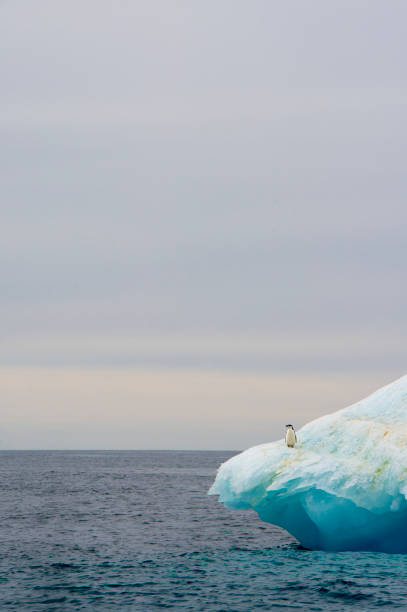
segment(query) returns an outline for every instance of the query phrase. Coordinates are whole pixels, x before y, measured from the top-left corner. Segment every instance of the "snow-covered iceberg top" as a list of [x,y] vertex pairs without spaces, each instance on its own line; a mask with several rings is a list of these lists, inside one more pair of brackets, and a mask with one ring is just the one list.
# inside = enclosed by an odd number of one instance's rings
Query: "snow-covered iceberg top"
[[295,448],[288,448],[282,440],[253,447],[222,464],[209,493],[219,495],[219,499],[229,508],[253,508],[263,520],[283,527],[296,537],[306,548],[331,550],[374,550],[388,552],[407,552],[407,375],[351,406],[310,422],[297,432],[299,442]]

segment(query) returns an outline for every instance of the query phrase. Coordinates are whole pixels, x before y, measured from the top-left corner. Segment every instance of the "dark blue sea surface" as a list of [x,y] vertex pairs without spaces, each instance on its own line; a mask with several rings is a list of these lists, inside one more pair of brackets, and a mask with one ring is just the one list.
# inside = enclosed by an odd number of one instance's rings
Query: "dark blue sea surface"
[[230,511],[207,494],[218,465],[234,454],[229,452],[96,452],[0,452],[1,501],[0,508],[0,610],[52,610],[157,610],[162,609],[215,611],[294,610],[341,610],[407,609],[407,556],[370,553],[326,553],[303,550],[289,535],[278,528],[261,522],[254,512]]

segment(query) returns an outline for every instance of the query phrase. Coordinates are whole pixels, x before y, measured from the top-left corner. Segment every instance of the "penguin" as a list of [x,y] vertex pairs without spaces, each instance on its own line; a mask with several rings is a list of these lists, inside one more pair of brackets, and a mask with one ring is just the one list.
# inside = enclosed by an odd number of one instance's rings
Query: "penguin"
[[285,440],[287,447],[294,448],[294,447],[297,442],[297,438],[293,425],[289,424],[287,425],[286,426],[286,433]]

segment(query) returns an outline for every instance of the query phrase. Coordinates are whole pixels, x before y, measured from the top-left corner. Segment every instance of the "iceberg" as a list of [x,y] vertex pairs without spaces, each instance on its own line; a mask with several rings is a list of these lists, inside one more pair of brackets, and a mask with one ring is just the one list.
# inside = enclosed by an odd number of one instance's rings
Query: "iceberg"
[[282,527],[294,536],[306,548],[332,551],[363,550],[399,553],[407,553],[407,375],[353,405],[310,422],[297,432],[299,444],[289,449],[282,440],[253,447],[233,457],[221,465],[209,494],[218,495],[221,502],[231,509],[254,509],[262,520]]

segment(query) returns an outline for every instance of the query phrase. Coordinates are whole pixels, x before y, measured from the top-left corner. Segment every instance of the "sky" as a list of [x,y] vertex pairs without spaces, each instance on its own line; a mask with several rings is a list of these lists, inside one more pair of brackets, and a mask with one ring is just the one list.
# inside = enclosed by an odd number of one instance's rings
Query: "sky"
[[0,448],[145,448],[238,449],[281,437],[286,421],[299,426],[316,417],[348,405],[406,373],[406,198],[407,6],[404,0],[251,0],[134,0],[2,1],[0,5],[0,171],[1,175],[0,250]]

